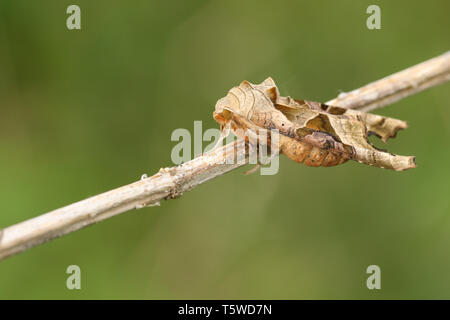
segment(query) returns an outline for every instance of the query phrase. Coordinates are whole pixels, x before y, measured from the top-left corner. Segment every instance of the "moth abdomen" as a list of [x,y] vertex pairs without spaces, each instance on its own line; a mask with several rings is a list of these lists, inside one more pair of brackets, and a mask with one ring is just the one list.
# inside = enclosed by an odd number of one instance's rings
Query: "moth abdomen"
[[302,163],[308,166],[317,167],[321,166],[328,167],[338,165],[344,163],[349,159],[349,155],[345,152],[338,151],[330,148],[322,148],[303,141],[284,136],[281,136],[280,142],[281,148],[281,152],[286,155],[290,159],[299,163]]

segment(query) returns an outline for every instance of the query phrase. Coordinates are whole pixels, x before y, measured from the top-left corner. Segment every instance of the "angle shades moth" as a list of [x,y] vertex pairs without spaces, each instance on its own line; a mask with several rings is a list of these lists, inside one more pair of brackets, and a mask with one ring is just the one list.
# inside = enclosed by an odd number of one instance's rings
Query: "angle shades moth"
[[377,167],[401,171],[415,167],[415,157],[396,155],[377,148],[368,141],[368,135],[375,135],[385,142],[390,138],[395,137],[398,131],[407,127],[406,122],[392,118],[310,101],[295,99],[288,96],[281,96],[273,79],[269,77],[260,84],[253,84],[244,80],[240,85],[229,90],[228,94],[217,102],[213,116],[223,129],[230,128],[235,132],[243,132],[237,129],[250,130],[257,133],[263,130],[270,131],[277,128],[279,135],[279,149],[275,151],[286,156],[295,161],[306,165],[315,167],[322,166],[326,167],[338,165],[350,160]]

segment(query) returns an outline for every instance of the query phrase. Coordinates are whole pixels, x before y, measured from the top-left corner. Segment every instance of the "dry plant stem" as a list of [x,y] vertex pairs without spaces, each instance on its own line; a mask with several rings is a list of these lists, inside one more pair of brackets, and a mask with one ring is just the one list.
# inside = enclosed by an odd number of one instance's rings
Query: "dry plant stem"
[[334,105],[351,109],[355,109],[366,112],[383,107],[411,95],[450,80],[450,50],[444,54],[389,76],[347,93],[342,93],[336,98],[328,102],[329,105]]
[[[185,192],[207,181],[247,163],[248,156],[244,149],[238,149],[238,144],[234,142],[226,145],[178,166],[170,168],[163,168],[153,176],[92,197],[17,224],[0,231],[0,260],[57,237],[74,231],[132,209],[137,209],[147,206],[158,205],[161,200],[177,198]],[[235,157],[241,155],[240,159]]]
[[[6,228],[0,231],[0,260],[50,240],[127,211],[145,206],[158,205],[161,200],[170,199],[178,197],[183,193],[207,181],[246,164],[248,158],[245,154],[236,162],[236,143],[229,144],[198,157],[184,164],[170,168],[161,169],[158,173],[150,177],[89,198]],[[344,94],[326,103],[333,105],[356,109],[364,111],[376,109],[392,103],[410,95],[450,80],[450,51],[442,55],[367,85],[359,89]]]

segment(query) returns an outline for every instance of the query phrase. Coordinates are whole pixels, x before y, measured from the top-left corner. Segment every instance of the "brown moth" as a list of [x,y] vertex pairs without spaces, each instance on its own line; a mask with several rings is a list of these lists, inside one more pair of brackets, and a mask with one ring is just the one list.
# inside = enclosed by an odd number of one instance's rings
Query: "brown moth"
[[223,129],[229,127],[235,132],[246,130],[258,133],[262,130],[270,131],[276,128],[279,132],[279,150],[274,151],[284,154],[294,161],[310,166],[334,166],[345,162],[350,159],[373,166],[401,171],[415,167],[414,157],[395,155],[376,148],[368,140],[369,135],[377,135],[384,143],[391,137],[395,137],[398,130],[408,127],[404,121],[349,109],[308,101],[281,96],[272,78],[269,77],[260,84],[254,84],[244,81],[237,87],[232,88],[225,97],[217,102],[213,116]]

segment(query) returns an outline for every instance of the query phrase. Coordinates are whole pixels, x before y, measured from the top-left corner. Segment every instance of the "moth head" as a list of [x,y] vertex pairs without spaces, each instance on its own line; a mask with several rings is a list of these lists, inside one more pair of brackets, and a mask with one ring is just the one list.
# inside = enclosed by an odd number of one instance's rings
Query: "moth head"
[[231,109],[228,97],[227,95],[226,97],[222,98],[216,103],[215,110],[213,114],[214,119],[219,123],[219,124],[224,125],[230,121],[232,117],[232,109]]

